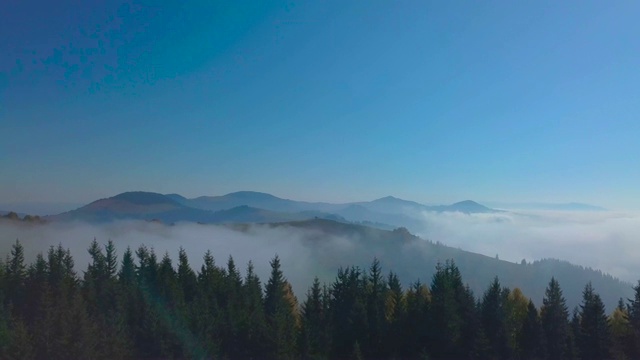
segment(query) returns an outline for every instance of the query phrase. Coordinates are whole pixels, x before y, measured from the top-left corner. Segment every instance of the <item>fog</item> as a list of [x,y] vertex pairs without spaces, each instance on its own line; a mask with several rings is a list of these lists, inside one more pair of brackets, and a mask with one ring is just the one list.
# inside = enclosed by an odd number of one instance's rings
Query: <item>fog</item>
[[417,235],[455,247],[491,256],[498,255],[500,259],[516,262],[525,259],[529,261],[546,258],[555,258],[569,261],[575,264],[595,268],[624,280],[635,283],[640,277],[640,214],[602,211],[597,212],[522,211],[484,214],[440,213],[422,213],[426,227]]
[[[49,247],[60,244],[71,250],[79,275],[89,262],[87,248],[95,237],[101,244],[113,239],[120,257],[128,245],[134,250],[142,244],[154,249],[160,259],[166,251],[176,263],[178,248],[184,247],[195,270],[200,268],[204,251],[211,250],[218,266],[225,266],[229,256],[233,256],[237,266],[244,273],[248,261],[252,260],[262,281],[266,282],[270,271],[269,261],[277,254],[281,258],[282,268],[298,296],[304,294],[315,276],[329,282],[333,280],[339,267],[352,265],[367,266],[374,255],[381,258],[385,271],[408,265],[396,263],[403,258],[386,261],[384,250],[370,246],[362,239],[327,235],[307,229],[286,227],[251,226],[244,232],[221,226],[185,223],[171,226],[141,221],[120,221],[103,225],[91,225],[84,223],[51,223],[40,225],[20,222],[0,221],[0,256],[5,257],[17,238],[24,245],[27,262],[31,262],[38,252],[46,252]],[[514,262],[529,261],[552,257],[601,270],[627,281],[636,282],[640,277],[640,215],[630,213],[598,212],[559,212],[540,211],[531,212],[483,214],[441,213],[421,213],[425,229],[417,234],[421,237],[455,247]],[[414,259],[419,248],[412,245],[400,251]]]
[[274,228],[261,225],[253,225],[246,231],[237,231],[221,226],[187,223],[170,226],[151,222],[137,221],[120,221],[103,225],[93,225],[78,222],[70,223],[50,223],[42,225],[5,221],[0,221],[0,254],[4,260],[16,238],[24,245],[27,264],[34,260],[38,252],[46,253],[49,247],[61,244],[64,248],[69,248],[74,259],[76,271],[81,275],[91,260],[87,250],[93,238],[104,244],[110,239],[115,243],[120,260],[122,254],[128,246],[135,250],[142,244],[154,249],[160,260],[167,251],[176,265],[178,249],[184,248],[194,269],[199,271],[205,251],[211,250],[218,266],[226,267],[229,256],[232,255],[237,266],[244,275],[249,260],[253,262],[256,272],[264,283],[268,280],[270,269],[270,261],[276,254],[280,257],[283,271],[297,294],[304,294],[316,275],[326,280],[332,279],[338,267],[353,265],[350,256],[354,251],[355,242],[346,237],[341,237],[322,235],[322,241],[313,241],[320,234],[311,230],[283,227]]

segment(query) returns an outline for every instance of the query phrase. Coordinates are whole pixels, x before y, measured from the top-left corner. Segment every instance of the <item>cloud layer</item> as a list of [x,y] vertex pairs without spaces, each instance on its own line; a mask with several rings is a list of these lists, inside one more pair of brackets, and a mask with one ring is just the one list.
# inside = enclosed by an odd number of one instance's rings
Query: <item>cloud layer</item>
[[[310,229],[253,225],[242,232],[219,226],[191,224],[171,226],[139,221],[121,221],[99,226],[82,223],[52,223],[44,225],[0,221],[0,256],[5,257],[16,238],[25,245],[27,262],[31,262],[37,254],[59,244],[71,249],[79,274],[89,263],[88,246],[95,237],[101,244],[112,238],[120,256],[128,245],[134,250],[142,244],[153,247],[159,258],[167,251],[175,261],[179,247],[185,248],[193,267],[199,270],[205,250],[211,250],[218,265],[224,266],[229,256],[233,256],[237,266],[243,270],[251,259],[262,281],[267,281],[269,274],[269,262],[276,254],[280,255],[283,271],[299,296],[305,293],[314,276],[331,283],[339,266],[357,265],[367,267],[374,256],[382,259],[384,271],[406,269],[408,282],[420,279],[429,282],[431,268],[418,253],[425,250],[418,244],[406,245],[395,255],[390,255],[380,246],[369,246],[369,239],[322,234]],[[421,214],[425,230],[418,232],[422,237],[458,248],[491,256],[497,255],[503,260],[518,262],[523,259],[530,261],[546,258],[556,258],[601,270],[634,284],[640,277],[640,218],[639,214],[603,212],[544,212],[496,213],[495,214],[427,213]],[[414,261],[409,267],[405,261]]]
[[270,268],[269,262],[277,254],[281,259],[282,269],[298,294],[304,294],[315,276],[320,276],[328,280],[335,276],[335,270],[328,274],[328,269],[336,269],[340,266],[353,265],[348,254],[353,253],[355,243],[346,237],[328,236],[323,234],[321,242],[310,243],[314,237],[313,230],[308,230],[282,227],[274,228],[258,225],[253,226],[242,232],[219,226],[186,223],[172,226],[140,221],[120,221],[100,226],[83,223],[51,223],[44,225],[37,225],[4,221],[0,220],[0,255],[4,259],[9,252],[12,244],[18,239],[24,245],[27,264],[31,262],[39,252],[46,253],[48,248],[59,244],[70,249],[75,261],[76,269],[81,275],[90,260],[87,250],[94,237],[101,243],[106,243],[109,239],[113,240],[120,256],[128,246],[134,250],[143,244],[153,249],[160,259],[167,251],[175,264],[179,247],[183,247],[186,251],[193,268],[199,271],[205,251],[211,250],[218,266],[225,266],[230,254],[243,274],[247,263],[251,260],[254,264],[256,272],[264,282],[268,279]]
[[492,256],[498,255],[500,259],[517,262],[523,259],[529,261],[546,258],[556,258],[569,261],[576,264],[598,269],[627,281],[636,282],[640,277],[640,214],[634,213],[606,212],[569,212],[547,211],[528,211],[487,214],[436,213],[422,213],[425,224],[424,229],[418,233],[422,237],[466,250]]

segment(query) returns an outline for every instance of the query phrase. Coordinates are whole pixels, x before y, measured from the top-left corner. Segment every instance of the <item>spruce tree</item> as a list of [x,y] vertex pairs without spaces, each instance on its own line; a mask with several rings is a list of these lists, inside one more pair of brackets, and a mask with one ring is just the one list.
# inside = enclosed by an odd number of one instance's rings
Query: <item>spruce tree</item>
[[384,303],[385,308],[384,311],[385,325],[384,340],[383,345],[385,346],[384,353],[391,357],[396,358],[400,357],[403,353],[405,345],[404,330],[404,324],[406,317],[406,303],[403,290],[397,275],[390,271],[387,280],[387,290]]
[[541,321],[546,347],[546,353],[547,359],[553,360],[558,359],[567,358],[568,354],[568,343],[570,336],[568,317],[568,309],[559,284],[553,276],[546,290],[541,311]]
[[4,345],[1,351],[0,356],[5,359],[35,359],[36,354],[34,347],[34,341],[33,337],[24,321],[17,318],[14,318],[10,325],[10,332],[8,342],[3,344]]
[[180,247],[178,255],[178,265],[177,276],[179,285],[181,288],[185,303],[190,304],[192,303],[196,295],[197,289],[197,279],[196,275],[194,271],[191,267],[189,263],[188,257],[184,248]]
[[611,355],[611,333],[603,302],[598,294],[594,292],[593,288],[590,282],[585,287],[583,294],[583,300],[580,306],[580,331],[578,341],[580,351],[581,359],[585,360],[608,359]]
[[198,340],[204,347],[204,351],[208,357],[216,357],[220,356],[220,349],[221,345],[219,324],[223,315],[224,309],[221,308],[220,303],[224,286],[224,274],[222,270],[215,265],[214,257],[208,249],[203,256],[203,263],[200,270],[197,275],[198,292],[193,306],[198,312],[194,320],[195,326],[195,333]]
[[507,309],[506,298],[497,276],[487,290],[484,295],[481,303],[480,310],[482,326],[488,341],[488,349],[487,357],[498,359],[506,359],[510,357],[511,353],[507,331]]
[[506,304],[506,324],[509,346],[516,355],[521,353],[519,346],[518,340],[522,331],[523,326],[528,314],[528,306],[529,300],[524,296],[519,288],[516,288],[509,293]]
[[332,358],[347,358],[351,355],[354,342],[366,343],[368,336],[368,331],[366,301],[366,289],[367,285],[366,280],[362,276],[361,270],[357,267],[345,268],[347,269],[340,268],[336,278],[331,287],[331,299],[330,304],[331,312],[332,336],[331,340]]
[[543,340],[543,333],[538,312],[533,302],[530,299],[527,306],[527,313],[522,326],[522,330],[518,337],[518,353],[521,360],[539,360],[544,358],[545,356]]
[[385,329],[385,301],[387,289],[379,260],[375,257],[369,269],[366,300],[368,331],[369,336],[364,347],[364,354],[369,356],[386,357],[387,355],[383,350],[383,336]]
[[629,327],[629,337],[627,343],[627,352],[629,357],[633,359],[640,359],[640,279],[635,287],[633,287],[634,293],[633,299],[629,299],[629,303],[627,307]]
[[460,358],[467,358],[472,356],[476,345],[476,333],[478,326],[475,300],[469,288],[463,285],[459,270],[453,261],[447,260],[444,265],[439,263],[436,267],[436,272],[433,276],[430,291],[431,297],[429,312],[430,333],[429,337],[430,343],[429,349],[435,359]]
[[580,343],[579,345],[580,337],[580,321],[581,323],[580,314],[580,309],[576,306],[573,310],[570,322],[569,323],[569,338],[567,342],[567,352],[566,359],[571,360],[576,360],[580,359]]
[[239,335],[242,312],[242,278],[236,266],[232,256],[230,256],[227,262],[227,267],[224,282],[224,295],[222,299],[221,305],[224,309],[224,316],[221,320],[222,333],[221,336],[221,341],[223,345],[223,353],[231,357],[237,357],[242,351],[242,344],[239,340]]
[[609,317],[609,322],[611,330],[612,340],[612,358],[618,360],[623,360],[628,359],[626,352],[630,349],[626,348],[630,338],[630,331],[627,308],[621,298],[618,305]]
[[428,287],[419,281],[415,281],[408,289],[405,294],[406,302],[406,316],[402,328],[403,329],[402,336],[404,341],[402,358],[417,358],[421,353],[426,351],[426,347],[431,343],[429,336],[432,324],[429,317],[430,313],[429,309],[431,298]]
[[290,359],[295,357],[296,353],[296,348],[298,324],[296,302],[289,283],[288,283],[281,270],[279,257],[277,256],[270,262],[271,268],[271,274],[266,286],[265,293],[265,311],[269,332],[269,347],[264,357],[274,359]]
[[240,326],[239,333],[240,341],[243,345],[243,358],[258,358],[263,357],[266,351],[266,347],[268,332],[267,322],[264,307],[264,301],[261,282],[259,278],[255,273],[253,263],[249,261],[242,290],[243,308],[242,316],[240,320]]
[[25,286],[26,272],[26,268],[24,256],[24,248],[18,239],[12,246],[10,251],[10,255],[7,260],[5,266],[5,276],[4,274],[6,290],[5,292],[6,302],[11,304],[15,314],[21,316],[26,313],[27,309],[24,309],[26,291]]
[[306,299],[301,306],[301,317],[302,323],[300,336],[301,336],[300,346],[303,357],[308,358],[325,358],[328,354],[328,336],[327,332],[328,326],[328,315],[325,311],[323,295],[323,290],[317,277],[313,281],[312,287],[308,290]]

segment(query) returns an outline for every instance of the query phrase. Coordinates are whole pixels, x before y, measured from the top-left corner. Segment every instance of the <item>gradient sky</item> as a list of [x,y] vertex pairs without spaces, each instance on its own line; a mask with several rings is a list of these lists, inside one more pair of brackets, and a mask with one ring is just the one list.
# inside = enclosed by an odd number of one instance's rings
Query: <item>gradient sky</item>
[[468,199],[502,201],[579,201],[621,209],[639,209],[640,187],[640,1],[328,1],[290,2],[210,1],[133,1],[3,0],[0,6],[0,202],[48,201],[84,202],[130,190],[174,192],[189,196],[222,194],[239,190],[254,190],[302,200],[351,201],[391,195],[429,203],[442,203]]

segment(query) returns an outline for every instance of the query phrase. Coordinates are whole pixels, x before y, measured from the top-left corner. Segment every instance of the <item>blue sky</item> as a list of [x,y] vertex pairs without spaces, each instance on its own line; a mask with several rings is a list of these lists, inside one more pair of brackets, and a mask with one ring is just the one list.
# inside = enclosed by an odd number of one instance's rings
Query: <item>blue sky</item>
[[0,202],[49,201],[84,202],[130,190],[174,192],[189,196],[222,194],[239,190],[254,190],[302,200],[346,201],[371,199],[391,195],[429,203],[441,203],[469,199],[499,201],[581,201],[619,209],[638,209],[640,174],[640,42],[639,3],[631,1],[432,1],[227,2],[195,1],[188,6],[181,1],[6,1],[0,6]]

